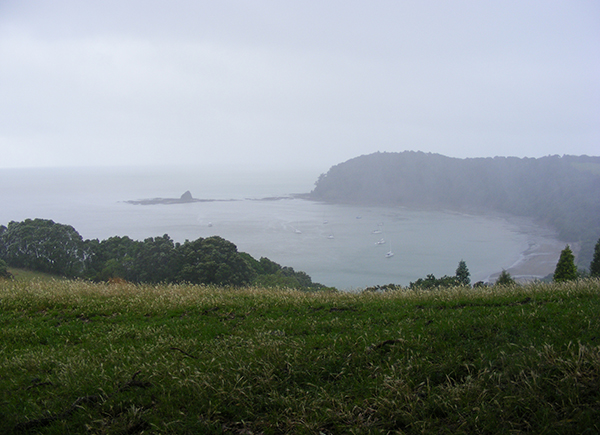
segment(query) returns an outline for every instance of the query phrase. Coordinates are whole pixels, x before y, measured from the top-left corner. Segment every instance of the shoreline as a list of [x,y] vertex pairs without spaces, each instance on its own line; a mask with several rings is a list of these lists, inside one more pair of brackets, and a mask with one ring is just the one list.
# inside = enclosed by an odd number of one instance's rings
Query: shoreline
[[[505,269],[517,282],[528,282],[542,279],[549,275],[553,274],[561,252],[568,243],[576,256],[580,248],[576,244],[570,243],[559,240],[556,232],[551,228],[536,224],[532,219],[520,217],[508,217],[506,221],[518,227],[517,231],[527,235],[528,241],[528,245],[521,253],[519,258],[511,265]],[[487,282],[494,282],[501,272],[498,272],[491,275],[487,278]]]
[[[452,214],[479,216],[502,219],[514,228],[515,233],[524,234],[527,239],[517,259],[507,267],[503,267],[519,284],[543,279],[549,275],[553,275],[562,250],[569,244],[576,258],[580,249],[579,243],[562,241],[558,237],[557,231],[550,226],[538,223],[531,217],[511,215],[510,214],[490,211],[472,210],[471,211],[422,207],[398,206],[413,210],[436,211]],[[309,194],[294,194],[294,198],[329,204],[341,204],[356,205],[358,204],[312,199]],[[483,282],[494,283],[502,271],[502,268],[486,277]]]

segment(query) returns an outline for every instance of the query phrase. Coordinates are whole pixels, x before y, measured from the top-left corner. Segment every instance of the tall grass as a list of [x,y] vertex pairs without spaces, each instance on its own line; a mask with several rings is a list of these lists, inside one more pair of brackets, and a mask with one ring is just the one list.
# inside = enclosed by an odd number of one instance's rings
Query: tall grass
[[184,285],[155,286],[36,280],[0,282],[0,433],[91,434],[294,433],[318,434],[355,433],[600,433],[600,281],[589,280],[566,283],[478,289],[459,288],[427,292],[349,293],[307,293],[291,290],[239,289]]

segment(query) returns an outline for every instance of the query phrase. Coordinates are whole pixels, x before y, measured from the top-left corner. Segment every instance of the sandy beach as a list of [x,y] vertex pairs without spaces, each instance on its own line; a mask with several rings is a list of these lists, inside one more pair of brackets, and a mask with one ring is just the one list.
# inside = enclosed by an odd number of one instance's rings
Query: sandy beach
[[[561,252],[568,243],[558,240],[556,232],[552,228],[539,226],[526,218],[512,217],[507,219],[518,226],[521,231],[528,236],[528,246],[522,253],[520,257],[516,262],[506,269],[514,279],[520,282],[530,281],[543,278],[550,274],[553,274]],[[575,244],[568,244],[576,255],[579,247]],[[488,280],[493,283],[497,278],[499,273],[491,275]]]

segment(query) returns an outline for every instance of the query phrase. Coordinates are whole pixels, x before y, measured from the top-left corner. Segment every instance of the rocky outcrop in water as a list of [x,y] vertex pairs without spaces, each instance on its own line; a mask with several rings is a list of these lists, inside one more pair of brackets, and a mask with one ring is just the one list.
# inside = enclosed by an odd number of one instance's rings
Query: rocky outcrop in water
[[190,191],[188,190],[179,197],[181,198],[156,198],[136,200],[129,200],[124,202],[136,205],[145,205],[168,204],[177,204],[197,202],[201,202],[214,201],[209,199],[194,199]]

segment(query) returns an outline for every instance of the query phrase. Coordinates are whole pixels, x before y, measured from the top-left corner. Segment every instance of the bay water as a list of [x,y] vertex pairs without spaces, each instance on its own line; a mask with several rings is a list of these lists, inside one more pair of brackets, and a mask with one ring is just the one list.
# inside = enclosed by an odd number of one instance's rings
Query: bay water
[[[110,168],[56,168],[0,169],[0,225],[29,218],[42,218],[73,226],[85,239],[105,239],[112,236],[127,236],[138,240],[167,234],[177,242],[218,235],[234,243],[239,249],[258,259],[266,257],[282,265],[306,272],[317,282],[340,289],[349,290],[391,283],[405,285],[431,273],[437,277],[454,274],[460,260],[466,261],[473,281],[486,280],[492,275],[517,263],[531,244],[531,235],[520,225],[504,217],[471,215],[448,212],[415,210],[402,207],[370,207],[328,204],[295,198],[290,194],[310,192],[319,174],[308,171],[248,171],[186,167],[114,167]],[[178,204],[134,205],[126,201],[153,198],[178,198],[188,189],[195,198],[208,201]],[[391,250],[395,255],[385,256]]]

